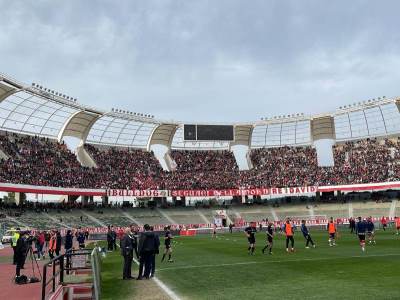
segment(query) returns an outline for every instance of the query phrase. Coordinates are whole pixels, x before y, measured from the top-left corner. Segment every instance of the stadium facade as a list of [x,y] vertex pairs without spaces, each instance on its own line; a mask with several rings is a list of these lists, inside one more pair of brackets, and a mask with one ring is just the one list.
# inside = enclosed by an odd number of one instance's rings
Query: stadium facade
[[[6,75],[0,74],[0,130],[19,134],[40,136],[60,141],[65,137],[73,137],[81,140],[77,149],[77,157],[82,166],[95,167],[95,162],[84,147],[85,144],[104,146],[127,147],[149,151],[153,145],[164,145],[170,150],[229,150],[238,145],[246,146],[250,149],[289,146],[313,146],[316,141],[329,139],[337,143],[375,137],[397,137],[400,132],[400,98],[391,98],[381,97],[338,108],[335,112],[314,115],[294,114],[262,119],[254,122],[229,124],[234,127],[234,139],[230,141],[188,141],[184,139],[184,124],[180,122],[158,120],[154,116],[114,109],[108,112],[80,104],[73,98],[43,87],[38,84],[26,85]],[[104,195],[111,194],[107,189],[79,189],[18,185],[7,183],[0,183],[0,190],[7,191],[41,193],[45,194]],[[382,183],[317,187],[311,192],[389,189],[400,187],[398,182],[382,182]],[[209,196],[221,195],[221,193],[242,195],[263,195],[267,192],[257,189],[239,189],[235,191],[222,191],[211,194]],[[173,160],[167,151],[165,158],[169,169],[173,168]],[[173,196],[173,191],[167,191],[162,195]],[[268,194],[273,194],[273,187],[267,187]],[[290,190],[284,189],[282,193],[292,194]],[[175,194],[190,196],[190,190],[185,194]]]

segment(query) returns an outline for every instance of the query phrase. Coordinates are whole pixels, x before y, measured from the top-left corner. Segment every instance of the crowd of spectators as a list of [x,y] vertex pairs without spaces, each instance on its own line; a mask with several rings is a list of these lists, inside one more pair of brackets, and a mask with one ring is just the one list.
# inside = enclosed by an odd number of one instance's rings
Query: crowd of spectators
[[216,189],[237,188],[239,181],[239,170],[233,153],[229,151],[199,151],[175,151],[177,150],[171,152],[171,158],[176,162],[176,168],[171,172],[165,172],[162,180],[165,188],[173,190],[182,189]]
[[0,182],[26,184],[42,186],[73,187],[84,187],[93,186],[93,179],[97,172],[88,168],[81,166],[76,157],[67,147],[64,142],[59,143],[51,139],[33,136],[27,136],[13,134],[1,135],[1,142],[0,147],[9,158],[1,160],[0,167]]
[[293,186],[314,185],[315,173],[318,169],[317,154],[315,149],[311,147],[279,147],[277,148],[263,148],[250,151],[250,157],[253,165],[253,169],[241,172],[241,183],[242,187],[250,188],[265,187],[280,187]]
[[50,139],[12,134],[0,135],[0,149],[8,158],[0,162],[0,182],[18,183],[45,186],[90,188],[147,189],[220,189],[268,187],[283,187],[313,185],[329,185],[382,182],[400,179],[400,144],[398,139],[366,139],[338,144],[333,147],[334,167],[322,167],[318,166],[316,149],[310,146],[251,149],[250,156],[253,168],[247,171],[239,171],[234,155],[229,151],[171,151],[171,157],[177,166],[170,172],[163,170],[154,153],[141,150],[125,148],[101,147],[86,144],[85,149],[96,163],[97,167],[92,168],[84,167],[79,163],[76,157],[63,142],[60,143]]
[[394,140],[386,139],[382,140],[372,139],[363,139],[365,140],[352,141],[333,146],[334,161],[335,163],[333,167],[327,167],[319,168],[316,177],[316,182],[320,185],[354,184],[361,183],[381,182],[399,180],[400,176],[400,170],[399,166],[400,160],[400,144],[398,139]]
[[85,148],[97,164],[96,173],[96,178],[97,186],[112,188],[148,189],[158,189],[162,188],[161,180],[163,171],[160,164],[154,155],[154,153],[141,150],[127,148],[123,149],[109,147],[105,149],[101,149],[89,144],[85,144]]

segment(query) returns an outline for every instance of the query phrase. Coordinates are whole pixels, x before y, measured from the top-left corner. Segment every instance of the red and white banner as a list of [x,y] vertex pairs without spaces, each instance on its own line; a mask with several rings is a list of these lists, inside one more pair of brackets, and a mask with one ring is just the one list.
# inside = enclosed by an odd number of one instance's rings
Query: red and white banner
[[106,191],[108,196],[125,197],[167,197],[170,195],[170,191],[166,190],[129,190],[123,189],[125,190],[119,189],[111,189]]
[[318,187],[312,186],[306,186],[304,187],[278,188],[268,188],[246,189],[236,189],[214,190],[144,190],[121,190],[115,189],[107,190],[107,195],[116,197],[120,196],[143,197],[203,197],[246,196],[278,195],[297,195],[301,194],[314,193],[318,191]]
[[216,190],[175,190],[171,191],[171,197],[199,197],[238,196],[251,196],[274,195],[295,195],[301,194],[314,193],[318,191],[318,187],[314,186],[307,186],[303,187],[279,188],[268,188],[246,189],[238,189]]
[[65,188],[55,187],[37,186],[6,183],[0,183],[0,191],[7,192],[16,192],[40,194],[65,195],[90,196],[105,196],[103,195],[118,197],[198,197],[249,196],[282,195],[282,196],[293,195],[298,195],[321,192],[343,191],[341,192],[373,191],[393,189],[400,189],[400,181],[395,182],[390,182],[348,185],[322,186],[285,187],[281,188],[265,188],[243,189],[207,190],[138,190],[116,189],[111,189],[107,190],[103,189]]

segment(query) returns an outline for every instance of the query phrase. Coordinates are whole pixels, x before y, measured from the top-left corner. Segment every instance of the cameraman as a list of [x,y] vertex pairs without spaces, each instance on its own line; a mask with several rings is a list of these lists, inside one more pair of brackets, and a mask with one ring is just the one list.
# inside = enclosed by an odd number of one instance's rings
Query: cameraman
[[26,231],[23,232],[22,231],[18,240],[15,248],[16,262],[16,278],[20,278],[20,270],[23,269],[26,258],[26,256],[28,249],[28,239],[29,233]]

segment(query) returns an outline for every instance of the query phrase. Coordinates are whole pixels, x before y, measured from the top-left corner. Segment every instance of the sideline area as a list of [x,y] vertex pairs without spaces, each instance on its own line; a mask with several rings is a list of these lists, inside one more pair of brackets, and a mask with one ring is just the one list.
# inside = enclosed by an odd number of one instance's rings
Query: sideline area
[[[40,299],[41,291],[41,282],[28,284],[24,285],[16,285],[13,281],[15,274],[15,265],[12,264],[13,251],[11,247],[6,246],[5,248],[0,250],[0,299],[15,300],[13,299],[36,300]],[[22,273],[28,276],[28,277],[32,275],[31,264],[27,259],[25,266],[25,268]],[[39,266],[42,273],[43,261],[39,261]]]
[[[122,272],[123,260],[119,250],[112,252],[108,252],[106,257],[102,261],[102,299],[107,300],[121,300],[130,299],[153,300],[174,300],[168,296],[164,290],[158,285],[154,279],[136,281],[138,280],[130,280],[126,281],[122,280]],[[132,275],[137,277],[138,269],[138,264],[132,264]],[[105,242],[100,244],[104,246]]]

